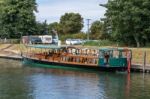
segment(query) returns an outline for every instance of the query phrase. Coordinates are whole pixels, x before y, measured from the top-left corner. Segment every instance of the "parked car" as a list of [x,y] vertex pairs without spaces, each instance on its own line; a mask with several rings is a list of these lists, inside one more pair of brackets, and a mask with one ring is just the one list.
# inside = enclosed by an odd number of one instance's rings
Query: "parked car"
[[58,44],[59,39],[57,38],[53,38],[52,41],[53,44]]
[[67,45],[73,45],[82,44],[83,42],[83,40],[79,39],[67,39],[66,42]]
[[58,35],[52,35],[52,44],[58,44],[59,39]]

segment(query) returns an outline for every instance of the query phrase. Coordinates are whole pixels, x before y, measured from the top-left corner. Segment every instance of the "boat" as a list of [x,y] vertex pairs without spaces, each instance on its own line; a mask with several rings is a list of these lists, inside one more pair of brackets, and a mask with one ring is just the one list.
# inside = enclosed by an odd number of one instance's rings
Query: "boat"
[[[47,45],[26,45],[27,50],[23,55],[23,63],[26,64],[31,64],[35,63],[37,64],[41,64],[41,68],[43,66],[44,68],[44,64],[48,66],[48,67],[53,66],[59,66],[83,68],[89,68],[99,70],[112,70],[110,71],[117,70],[123,70],[123,71],[127,70],[128,66],[128,60],[131,60],[131,50],[126,48],[87,48],[83,47],[65,46]],[[130,54],[130,57],[127,55]]]

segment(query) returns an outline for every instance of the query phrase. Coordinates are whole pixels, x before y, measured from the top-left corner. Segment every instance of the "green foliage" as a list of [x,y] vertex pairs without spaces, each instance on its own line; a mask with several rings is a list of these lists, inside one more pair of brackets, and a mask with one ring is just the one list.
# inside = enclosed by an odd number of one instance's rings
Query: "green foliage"
[[35,26],[36,29],[36,33],[35,31],[34,35],[47,35],[49,33],[48,29],[48,25],[45,19],[45,22],[40,23],[42,22],[36,22],[36,28]]
[[[83,26],[83,19],[80,14],[76,13],[65,13],[65,14],[61,16],[60,21],[58,24],[57,22],[51,23],[48,25],[49,32],[50,34],[52,30],[56,30],[58,33],[58,34],[62,35],[63,34],[74,34],[79,33]],[[65,36],[64,37],[65,39]]]
[[52,23],[48,25],[49,33],[51,34],[53,30],[57,31],[59,33],[57,34],[62,33],[62,31],[59,23],[57,22],[53,22],[55,23]]
[[100,21],[96,21],[92,23],[90,30],[91,31],[90,38],[93,39],[98,39],[96,40],[100,39],[104,39],[108,38],[108,33],[105,33],[104,30],[104,23]]
[[145,46],[146,42],[149,42],[150,40],[150,6],[150,1],[148,0],[109,0],[107,4],[102,6],[105,6],[107,9],[105,16],[106,15],[105,23],[107,31],[111,32],[111,37],[115,40],[119,41],[123,41],[125,43],[129,45],[136,45],[137,47],[141,46]]
[[10,43],[15,44],[19,44],[20,43],[20,39],[10,39]]
[[64,41],[69,38],[72,39],[86,39],[86,34],[84,33],[78,33],[76,34],[69,34],[63,35],[59,35],[61,40]]
[[4,3],[3,5],[4,0],[0,0],[0,34],[3,30],[2,29],[2,15],[3,7]]
[[60,20],[60,24],[59,24],[61,28],[61,32],[64,34],[72,34],[80,32],[80,31],[83,27],[83,19],[80,14],[76,13],[65,13],[65,15],[61,16]]
[[49,23],[49,27],[48,25],[50,31],[54,30],[53,29],[58,31],[59,23],[55,22],[50,24]]
[[[35,0],[5,0],[3,3],[1,17],[0,21],[2,25],[1,30],[2,28],[1,35],[6,34],[9,36],[7,37],[13,38],[17,38],[21,36],[22,35],[33,34],[35,31],[36,30],[34,26],[35,26],[36,23],[35,18],[34,12],[38,11],[37,10],[36,8],[36,4]],[[2,33],[3,31],[3,34]],[[21,35],[18,35],[19,34]]]

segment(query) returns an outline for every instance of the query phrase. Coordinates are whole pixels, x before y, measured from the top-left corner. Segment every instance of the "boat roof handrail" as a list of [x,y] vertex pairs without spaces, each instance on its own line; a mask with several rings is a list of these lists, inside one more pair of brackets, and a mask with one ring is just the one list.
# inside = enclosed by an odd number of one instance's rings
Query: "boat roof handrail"
[[43,49],[41,48],[48,49],[50,48],[51,49],[58,49],[63,48],[61,46],[53,45],[26,45],[26,47],[36,48],[40,48]]
[[103,51],[112,51],[116,50],[121,51],[129,51],[131,49],[125,48],[101,48],[98,50]]

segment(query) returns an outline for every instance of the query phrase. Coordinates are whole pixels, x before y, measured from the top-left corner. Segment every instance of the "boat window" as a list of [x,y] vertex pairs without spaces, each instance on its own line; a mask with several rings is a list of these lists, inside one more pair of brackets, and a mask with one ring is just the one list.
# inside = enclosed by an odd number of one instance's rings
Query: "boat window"
[[76,55],[77,55],[81,54],[79,53],[79,49],[76,50]]
[[104,58],[104,52],[100,51],[99,54],[99,58]]
[[68,53],[72,53],[72,50],[70,49],[68,49]]
[[97,56],[97,51],[95,50],[93,50],[92,53],[93,56]]
[[128,54],[130,53],[132,59],[132,52],[128,50],[129,51],[122,51],[122,58],[127,58]]
[[107,65],[108,63],[108,61],[110,57],[110,53],[109,52],[105,52],[104,55],[104,61]]
[[122,58],[126,58],[127,56],[127,51],[123,51],[122,54]]
[[72,54],[76,54],[76,49],[72,49]]
[[82,49],[82,53],[81,51],[82,55],[86,55],[89,54],[89,50],[85,48],[86,49]]
[[113,50],[110,50],[109,53],[109,57],[113,57]]
[[119,51],[118,50],[114,50],[113,53],[113,57],[115,58],[119,58]]
[[80,49],[80,55],[84,55],[84,53],[83,49]]

